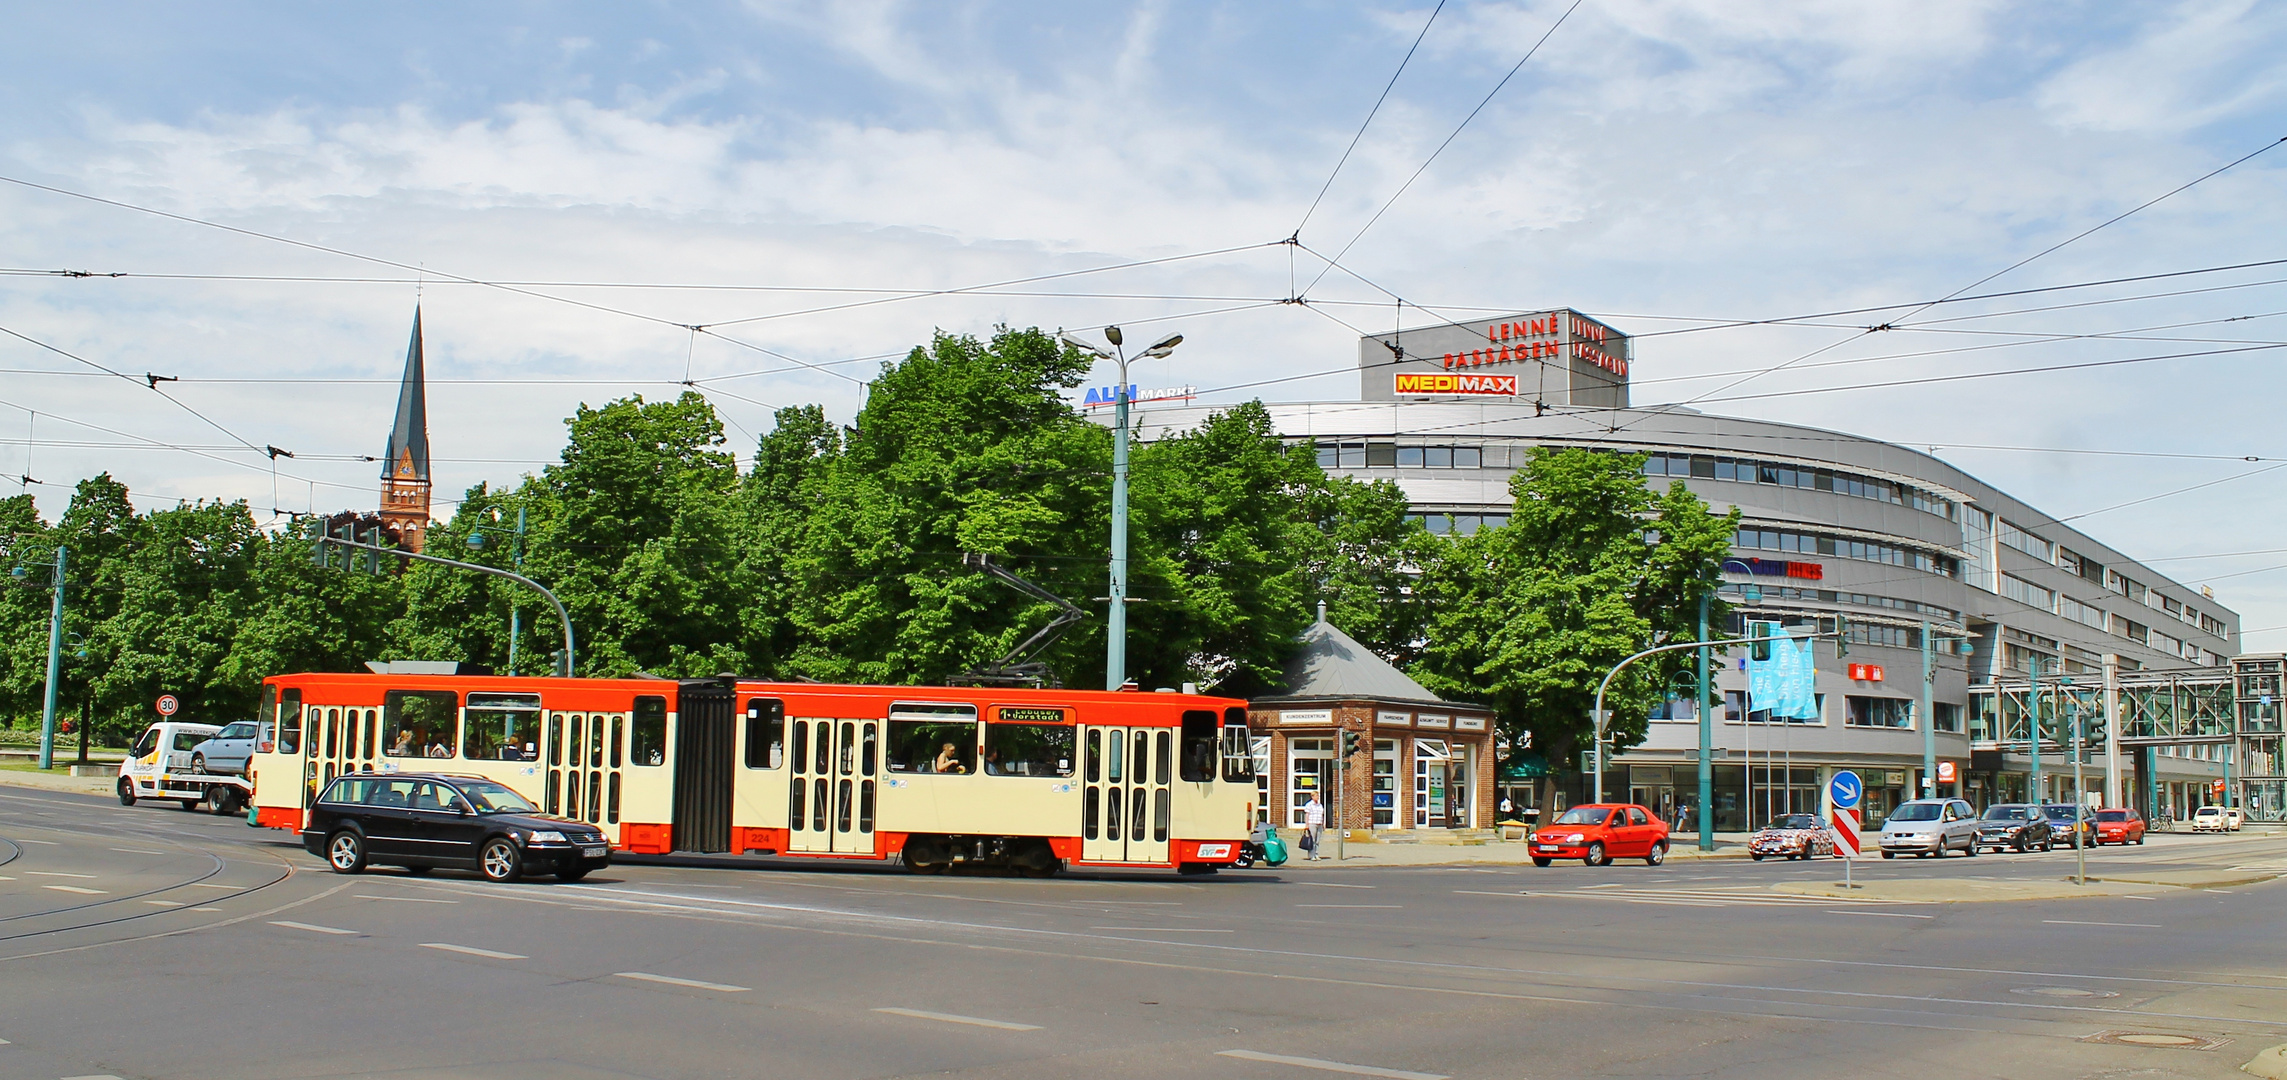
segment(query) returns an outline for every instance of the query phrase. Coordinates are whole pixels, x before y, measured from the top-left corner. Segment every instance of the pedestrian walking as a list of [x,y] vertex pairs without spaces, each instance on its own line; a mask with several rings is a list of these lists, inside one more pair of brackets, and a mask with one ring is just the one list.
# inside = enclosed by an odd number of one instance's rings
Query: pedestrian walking
[[1314,861],[1321,857],[1321,840],[1326,822],[1325,808],[1314,792],[1304,807],[1304,821],[1308,843],[1309,858]]

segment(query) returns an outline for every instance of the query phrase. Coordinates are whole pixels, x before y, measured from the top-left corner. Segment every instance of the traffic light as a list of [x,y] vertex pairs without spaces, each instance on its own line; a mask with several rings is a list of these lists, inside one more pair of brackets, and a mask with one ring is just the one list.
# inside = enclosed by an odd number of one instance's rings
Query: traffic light
[[325,542],[326,530],[325,519],[314,517],[308,522],[308,529],[311,539],[311,560],[313,566],[322,569],[327,568],[329,564],[329,545]]
[[1361,747],[1361,737],[1357,731],[1345,730],[1341,732],[1340,758],[1345,762],[1359,752]]
[[1772,640],[1778,636],[1780,626],[1777,622],[1753,621],[1748,624],[1748,636],[1756,640],[1751,645],[1751,658],[1758,662],[1767,662],[1773,658]]

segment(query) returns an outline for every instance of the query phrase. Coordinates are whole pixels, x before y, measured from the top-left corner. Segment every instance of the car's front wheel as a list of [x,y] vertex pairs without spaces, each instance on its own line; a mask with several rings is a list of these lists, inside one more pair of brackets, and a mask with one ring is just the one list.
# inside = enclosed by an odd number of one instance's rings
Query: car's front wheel
[[1765,857],[1765,853],[1761,852],[1750,852],[1750,858],[1754,861],[1762,861]]
[[1895,853],[1890,851],[1883,851],[1881,854],[1883,859],[1895,859]]
[[1540,867],[1545,868],[1551,865],[1553,860],[1546,857],[1534,857],[1532,861],[1536,867]]
[[117,796],[122,806],[133,806],[137,800],[132,779],[122,775],[117,782]]
[[352,832],[342,831],[330,837],[327,844],[327,862],[333,871],[340,874],[356,874],[362,872],[367,864],[367,856],[361,837]]
[[1585,859],[1586,865],[1597,866],[1609,865],[1610,860],[1606,854],[1605,845],[1601,842],[1592,842],[1588,847]]
[[580,881],[589,873],[588,867],[582,867],[559,870],[555,875],[559,881],[568,883]]
[[515,844],[505,837],[496,837],[485,842],[480,853],[480,871],[486,879],[497,882],[516,881],[522,874],[522,854]]

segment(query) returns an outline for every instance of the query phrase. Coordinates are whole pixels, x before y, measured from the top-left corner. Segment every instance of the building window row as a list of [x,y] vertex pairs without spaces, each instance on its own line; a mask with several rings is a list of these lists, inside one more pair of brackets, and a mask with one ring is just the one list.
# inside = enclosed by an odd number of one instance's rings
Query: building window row
[[2003,574],[2001,578],[2001,594],[2013,600],[2044,611],[2054,613],[2057,608],[2057,597],[2054,592],[2013,575]]
[[1955,517],[1955,504],[1950,500],[1912,486],[1846,472],[1768,461],[1701,454],[1651,453],[1643,469],[1647,476],[1669,476],[1806,488],[1906,506],[1950,520]]
[[1505,514],[1425,513],[1407,514],[1409,520],[1421,522],[1429,532],[1435,535],[1451,535],[1464,536],[1471,535],[1480,529],[1489,529],[1502,527],[1508,523],[1510,515]]
[[1904,649],[1919,649],[1922,645],[1920,628],[1858,622],[1847,623],[1844,638],[1852,644],[1893,647]]
[[1958,573],[1958,560],[1951,557],[1898,546],[1835,536],[1785,530],[1741,529],[1735,533],[1734,548],[1787,551],[1882,563],[1952,577]]
[[2004,519],[1995,518],[1995,535],[2000,543],[2032,556],[2045,563],[2053,564],[2057,563],[2056,548],[2052,543],[2023,529]]
[[1915,613],[1944,621],[1959,621],[1960,613],[1954,609],[1932,604],[1900,598],[1835,590],[1763,586],[1759,589],[1766,599],[1788,599],[1884,608]]
[[1348,440],[1316,443],[1317,462],[1321,468],[1407,468],[1454,469],[1507,468],[1511,462],[1507,445],[1430,444],[1389,440]]
[[1905,699],[1851,695],[1846,695],[1845,700],[1846,713],[1845,722],[1848,726],[1908,729],[1912,727],[1912,704]]

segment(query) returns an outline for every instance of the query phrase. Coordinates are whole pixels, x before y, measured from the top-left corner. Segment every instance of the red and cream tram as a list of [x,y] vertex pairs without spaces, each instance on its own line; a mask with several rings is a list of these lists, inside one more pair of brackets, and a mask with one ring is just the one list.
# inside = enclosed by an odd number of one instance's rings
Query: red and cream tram
[[582,679],[364,674],[290,674],[267,679],[263,694],[278,734],[251,761],[257,825],[299,829],[305,808],[335,775],[356,772],[442,772],[480,776],[506,784],[548,812],[599,826],[617,849],[634,853],[749,853],[901,862],[917,872],[938,872],[958,862],[999,863],[1042,874],[1064,865],[1206,870],[1238,861],[1254,820],[1256,792],[1241,700],[1165,693],[792,684],[728,680]]

